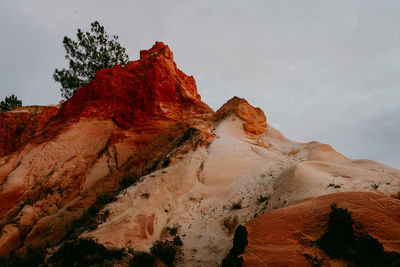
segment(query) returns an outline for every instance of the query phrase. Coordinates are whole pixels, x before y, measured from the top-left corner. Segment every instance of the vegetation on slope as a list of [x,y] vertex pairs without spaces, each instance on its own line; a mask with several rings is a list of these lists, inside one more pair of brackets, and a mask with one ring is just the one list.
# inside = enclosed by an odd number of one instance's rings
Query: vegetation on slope
[[371,236],[355,230],[355,224],[351,215],[347,208],[339,208],[334,202],[331,206],[331,210],[325,232],[317,242],[319,247],[323,249],[326,254],[332,258],[342,259],[353,266],[400,266],[400,254],[396,253],[391,253],[384,251],[383,246],[378,240]]

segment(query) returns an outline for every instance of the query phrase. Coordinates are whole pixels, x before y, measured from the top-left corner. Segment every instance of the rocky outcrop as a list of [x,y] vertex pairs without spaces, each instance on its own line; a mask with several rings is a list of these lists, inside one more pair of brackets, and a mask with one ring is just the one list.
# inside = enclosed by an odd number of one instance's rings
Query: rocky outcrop
[[161,42],[157,42],[150,50],[141,51],[140,60],[129,62],[125,67],[117,65],[111,69],[104,69],[97,72],[95,78],[76,92],[73,97],[64,104],[59,115],[62,119],[67,120],[80,117],[95,117],[103,119],[112,119],[120,128],[127,129],[154,117],[179,121],[188,113],[192,115],[213,113],[211,109],[202,102],[197,90],[194,78],[186,75],[178,69],[173,59],[173,54],[169,48]]
[[237,97],[233,97],[233,98],[223,105],[215,114],[214,118],[216,122],[219,122],[227,117],[232,114],[236,115],[243,123],[243,127],[246,132],[253,135],[258,135],[264,132],[268,126],[266,122],[266,117],[264,113],[260,108],[256,108],[250,105],[245,99]]

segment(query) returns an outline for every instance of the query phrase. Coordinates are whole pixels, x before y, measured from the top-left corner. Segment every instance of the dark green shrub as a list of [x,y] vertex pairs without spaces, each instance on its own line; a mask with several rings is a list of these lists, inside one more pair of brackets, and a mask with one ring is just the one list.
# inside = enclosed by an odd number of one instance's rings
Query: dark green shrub
[[242,200],[241,200],[237,202],[234,202],[231,206],[231,208],[232,210],[237,209],[241,209],[242,207]]
[[243,265],[243,258],[238,256],[243,253],[245,249],[248,244],[247,235],[248,235],[246,227],[239,225],[236,230],[234,236],[233,242],[233,246],[228,255],[223,259],[222,263],[222,267],[241,266]]
[[126,189],[127,188],[136,183],[139,179],[140,178],[136,175],[134,174],[130,174],[125,176],[124,176],[120,182],[119,181],[120,186],[120,190]]
[[333,258],[338,258],[349,262],[351,266],[399,266],[400,260],[400,254],[395,252],[385,252],[381,243],[370,235],[359,232],[355,232],[353,227],[354,223],[350,212],[345,208],[338,208],[334,202],[331,206],[331,211],[325,232],[317,242],[320,248],[324,250],[326,254]]
[[324,249],[327,253],[329,255],[333,257],[337,257],[344,254],[346,250],[352,249],[350,247],[354,240],[354,232],[353,225],[354,223],[350,212],[345,208],[338,208],[335,202],[331,206],[331,211],[327,225],[327,229],[325,233],[320,240],[320,247]]
[[11,96],[5,98],[5,100],[0,102],[0,112],[7,112],[13,109],[13,107],[20,106],[22,106],[22,101],[17,98],[13,93]]
[[9,267],[22,267],[20,266],[29,267],[36,267],[43,263],[45,256],[47,251],[45,247],[40,246],[36,248],[28,247],[25,255],[18,255],[14,252],[10,253],[11,254],[7,256],[9,257],[0,258],[0,266]]
[[376,190],[377,189],[379,188],[379,185],[377,184],[372,184],[371,187]]
[[171,227],[167,227],[167,232],[168,230],[169,234],[175,236],[178,232],[181,226],[178,224],[176,224]]
[[107,261],[109,266],[113,260],[118,261],[122,259],[123,254],[122,250],[110,250],[92,240],[84,239],[80,239],[70,242],[66,243],[61,247],[53,255],[48,261],[55,266],[75,266],[79,267],[94,266],[104,266]]
[[360,266],[379,266],[383,261],[384,256],[384,252],[382,244],[376,239],[369,235],[357,235],[356,241],[354,245],[354,249],[357,253],[354,253],[354,257],[353,261]]
[[151,253],[154,257],[159,259],[165,263],[166,265],[170,267],[175,266],[176,262],[178,261],[182,254],[181,250],[175,247],[172,241],[156,241],[151,248]]
[[181,240],[180,236],[175,236],[173,239],[173,244],[177,246],[182,246],[183,244],[182,240]]
[[141,196],[142,197],[146,199],[149,199],[150,195],[150,193],[142,193]]
[[162,168],[164,168],[168,167],[171,161],[168,157],[161,165]]
[[149,253],[145,252],[136,252],[130,262],[130,266],[133,267],[151,267],[155,266],[155,259],[153,255]]

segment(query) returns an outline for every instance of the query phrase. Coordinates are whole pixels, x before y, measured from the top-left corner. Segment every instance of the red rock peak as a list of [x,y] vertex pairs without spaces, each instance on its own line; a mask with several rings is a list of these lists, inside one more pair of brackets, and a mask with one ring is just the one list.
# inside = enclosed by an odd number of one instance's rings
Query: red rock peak
[[181,120],[184,113],[191,110],[199,112],[213,113],[211,109],[201,101],[194,78],[185,74],[178,69],[173,59],[173,54],[167,45],[161,42],[156,42],[151,49],[140,51],[140,60],[129,62],[125,67],[117,65],[110,69],[103,69],[97,72],[94,79],[90,83],[85,85],[76,92],[72,98],[66,101],[61,111],[61,117],[65,119],[84,117],[97,117],[114,120],[120,127],[127,128],[131,127],[133,123],[139,123],[146,120],[150,117],[160,117]]
[[163,42],[159,42],[157,41],[153,46],[153,47],[148,50],[141,50],[140,53],[140,58],[141,60],[145,59],[149,59],[150,57],[154,57],[163,56],[168,59],[173,61],[173,54],[171,50],[169,48],[167,44],[166,46]]

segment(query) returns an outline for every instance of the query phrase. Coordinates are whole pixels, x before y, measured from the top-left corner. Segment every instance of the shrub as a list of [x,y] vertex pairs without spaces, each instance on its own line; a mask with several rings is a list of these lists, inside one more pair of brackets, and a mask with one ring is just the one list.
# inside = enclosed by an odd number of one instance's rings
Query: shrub
[[168,267],[174,266],[181,256],[182,254],[181,250],[175,247],[172,241],[156,241],[153,245],[150,250],[152,255],[156,258],[157,258],[164,262]]
[[139,177],[137,175],[133,174],[129,174],[124,176],[119,183],[120,185],[120,190],[126,189],[127,188],[131,186],[136,183],[139,179]]
[[370,235],[359,232],[355,232],[353,228],[354,222],[350,212],[345,208],[338,208],[334,202],[331,206],[331,211],[325,232],[317,242],[320,247],[331,257],[341,259],[351,263],[350,265],[359,266],[398,266],[400,263],[400,254],[395,252],[385,252],[381,243]]
[[168,167],[171,161],[168,157],[161,165],[162,168],[164,168]]
[[92,240],[84,239],[79,239],[74,241],[66,243],[57,250],[49,260],[49,262],[56,266],[104,266],[107,261],[110,265],[113,260],[121,260],[123,255],[122,250],[110,250]]
[[238,200],[240,201],[234,202],[231,206],[231,208],[232,210],[237,209],[241,209],[242,207],[242,200]]
[[150,193],[142,193],[141,196],[142,197],[146,199],[149,199],[150,195]]
[[222,267],[241,266],[242,266],[243,262],[243,258],[238,256],[243,253],[248,243],[247,235],[248,235],[246,227],[239,225],[236,230],[234,235],[233,242],[233,246],[228,255],[223,259],[222,263]]
[[266,202],[267,202],[267,205],[270,198],[270,195],[268,194],[266,195],[260,195],[257,199],[257,203],[260,204]]
[[372,184],[371,187],[376,190],[377,189],[379,188],[379,185],[377,184]]
[[22,101],[17,98],[13,93],[10,97],[6,97],[5,100],[0,102],[0,111],[2,112],[6,112],[10,111],[13,107],[20,106],[22,105]]
[[182,246],[183,244],[182,240],[181,240],[180,236],[175,236],[173,239],[173,244],[177,246]]
[[22,267],[20,266],[28,267],[34,267],[38,266],[43,263],[47,251],[44,246],[40,246],[36,248],[28,247],[25,255],[18,255],[14,252],[10,253],[11,254],[7,256],[9,257],[0,258],[0,266],[11,267]]
[[339,185],[334,184],[336,183],[331,183],[326,187],[334,187],[335,189],[340,188],[342,187]]
[[175,224],[175,225],[171,227],[167,227],[167,231],[168,231],[170,235],[176,235],[178,232],[180,228],[180,225],[179,224]]
[[338,257],[339,255],[343,255],[346,250],[350,248],[347,247],[352,243],[354,239],[353,220],[351,216],[351,212],[348,211],[347,208],[338,208],[336,203],[331,203],[331,211],[327,225],[327,230],[320,240],[320,246],[326,251],[329,256]]
[[134,255],[130,262],[130,266],[133,267],[151,267],[155,266],[155,259],[153,255],[149,253],[145,252],[136,252],[138,253],[134,253]]

